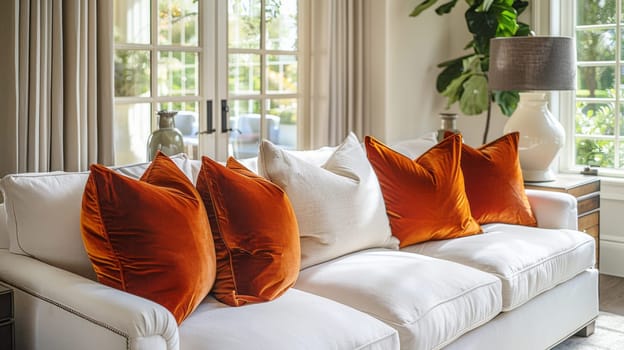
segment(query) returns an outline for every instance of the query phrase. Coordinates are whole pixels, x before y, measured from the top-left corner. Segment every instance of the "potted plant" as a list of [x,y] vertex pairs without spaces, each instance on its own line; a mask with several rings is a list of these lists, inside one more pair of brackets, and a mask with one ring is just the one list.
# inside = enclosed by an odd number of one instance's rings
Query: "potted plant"
[[[439,63],[438,67],[442,69],[437,78],[436,85],[437,91],[447,98],[447,108],[457,102],[462,113],[466,115],[477,115],[487,111],[486,124],[482,143],[487,143],[487,136],[489,129],[492,102],[496,103],[504,115],[509,116],[515,111],[519,100],[519,92],[511,91],[489,91],[487,76],[489,65],[489,43],[491,38],[497,37],[526,36],[531,34],[529,26],[517,20],[519,15],[528,7],[529,2],[522,0],[465,0],[469,7],[464,14],[468,31],[472,34],[472,39],[464,48],[473,50],[469,54]],[[438,0],[424,0],[412,10],[410,16],[415,17],[438,2]],[[451,0],[437,7],[434,11],[439,15],[449,14],[459,0]]]

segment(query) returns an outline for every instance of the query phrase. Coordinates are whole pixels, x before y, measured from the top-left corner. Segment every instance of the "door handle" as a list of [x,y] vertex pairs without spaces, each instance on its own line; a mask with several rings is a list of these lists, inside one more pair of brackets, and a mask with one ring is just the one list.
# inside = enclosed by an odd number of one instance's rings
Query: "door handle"
[[229,112],[229,108],[227,102],[228,101],[224,99],[222,100],[221,101],[221,131],[222,133],[226,133],[231,131],[233,130],[229,127],[228,116]]
[[207,100],[206,119],[207,130],[202,131],[197,134],[211,134],[217,131],[214,127],[213,122],[213,104],[212,100]]

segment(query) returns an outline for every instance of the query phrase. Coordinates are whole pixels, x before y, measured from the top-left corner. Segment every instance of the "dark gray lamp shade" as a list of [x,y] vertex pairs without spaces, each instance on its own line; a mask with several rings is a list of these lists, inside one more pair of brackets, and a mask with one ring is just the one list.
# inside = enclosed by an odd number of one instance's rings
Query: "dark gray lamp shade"
[[493,38],[490,42],[490,57],[488,79],[489,89],[501,91],[564,90],[574,90],[576,86],[576,51],[574,39],[569,37],[535,36],[520,37]]

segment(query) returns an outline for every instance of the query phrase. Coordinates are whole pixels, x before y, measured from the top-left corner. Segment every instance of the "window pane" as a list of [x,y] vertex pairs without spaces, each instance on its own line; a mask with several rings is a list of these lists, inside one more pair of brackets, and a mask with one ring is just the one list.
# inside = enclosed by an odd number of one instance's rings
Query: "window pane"
[[267,101],[268,110],[267,113],[268,128],[267,138],[276,144],[288,149],[295,149],[297,145],[297,99],[273,99]]
[[260,55],[256,54],[228,54],[229,68],[229,94],[234,95],[240,95],[259,94],[261,89],[260,70]]
[[158,96],[191,96],[198,95],[198,53],[192,52],[184,52],[164,51],[158,53]]
[[614,155],[614,142],[609,140],[595,140],[584,138],[576,138],[576,164],[581,165],[607,167],[613,167]]
[[614,29],[584,29],[582,30],[577,30],[577,45],[578,61],[612,61],[616,59],[615,54],[616,41]]
[[261,7],[261,0],[229,0],[228,5],[228,48],[243,48],[260,49],[260,44]]
[[597,103],[577,102],[576,125],[576,133],[584,135],[614,135],[614,130],[613,128],[615,120],[614,115],[614,103]]
[[198,42],[199,23],[198,20],[198,0],[160,0],[158,7],[158,34],[158,43],[162,45],[178,45],[197,46]]
[[120,97],[141,96],[146,97],[150,97],[150,55],[149,51],[137,50],[115,50],[115,96]]
[[114,42],[119,43],[150,44],[150,0],[117,0],[113,1],[114,21]]
[[269,55],[267,58],[267,64],[268,72],[267,76],[268,82],[268,93],[297,93],[297,80],[298,75],[297,68],[297,57],[292,55]]
[[149,103],[143,103],[139,104],[115,104],[114,123],[115,159],[115,163],[120,165],[147,161],[147,141],[151,131],[151,108]]
[[[230,127],[234,130],[230,133],[229,148],[230,154],[239,159],[257,156],[259,143],[262,138],[260,131],[261,106],[259,100],[235,100],[230,102]],[[269,136],[268,140],[273,140]]]
[[266,27],[266,48],[270,50],[296,50],[298,45],[297,36],[298,23],[297,14],[297,0],[275,0],[271,1],[267,1],[265,5]]
[[615,66],[607,66],[605,67],[579,67],[577,77],[577,87],[576,96],[581,97],[615,98]]
[[611,24],[616,22],[616,0],[577,0],[577,25],[606,24]]

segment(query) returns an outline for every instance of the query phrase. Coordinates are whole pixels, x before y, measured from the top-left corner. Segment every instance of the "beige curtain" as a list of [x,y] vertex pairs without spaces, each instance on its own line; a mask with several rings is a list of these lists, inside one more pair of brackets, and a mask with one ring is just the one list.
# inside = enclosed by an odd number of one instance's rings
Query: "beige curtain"
[[309,23],[306,27],[307,47],[308,51],[307,78],[308,84],[303,94],[309,99],[304,111],[310,118],[305,137],[310,147],[315,148],[327,145],[336,145],[351,131],[361,138],[370,132],[370,116],[366,114],[364,93],[366,84],[364,71],[366,55],[364,54],[365,46],[364,34],[366,15],[365,0],[312,0],[309,4]]
[[9,86],[11,97],[16,106],[4,124],[14,132],[3,132],[2,144],[7,153],[0,165],[0,175],[13,172],[51,171],[56,170],[75,171],[86,170],[93,161],[111,165],[113,161],[112,112],[113,105],[112,26],[112,0],[13,0],[12,41],[14,53],[12,65],[15,76]]

